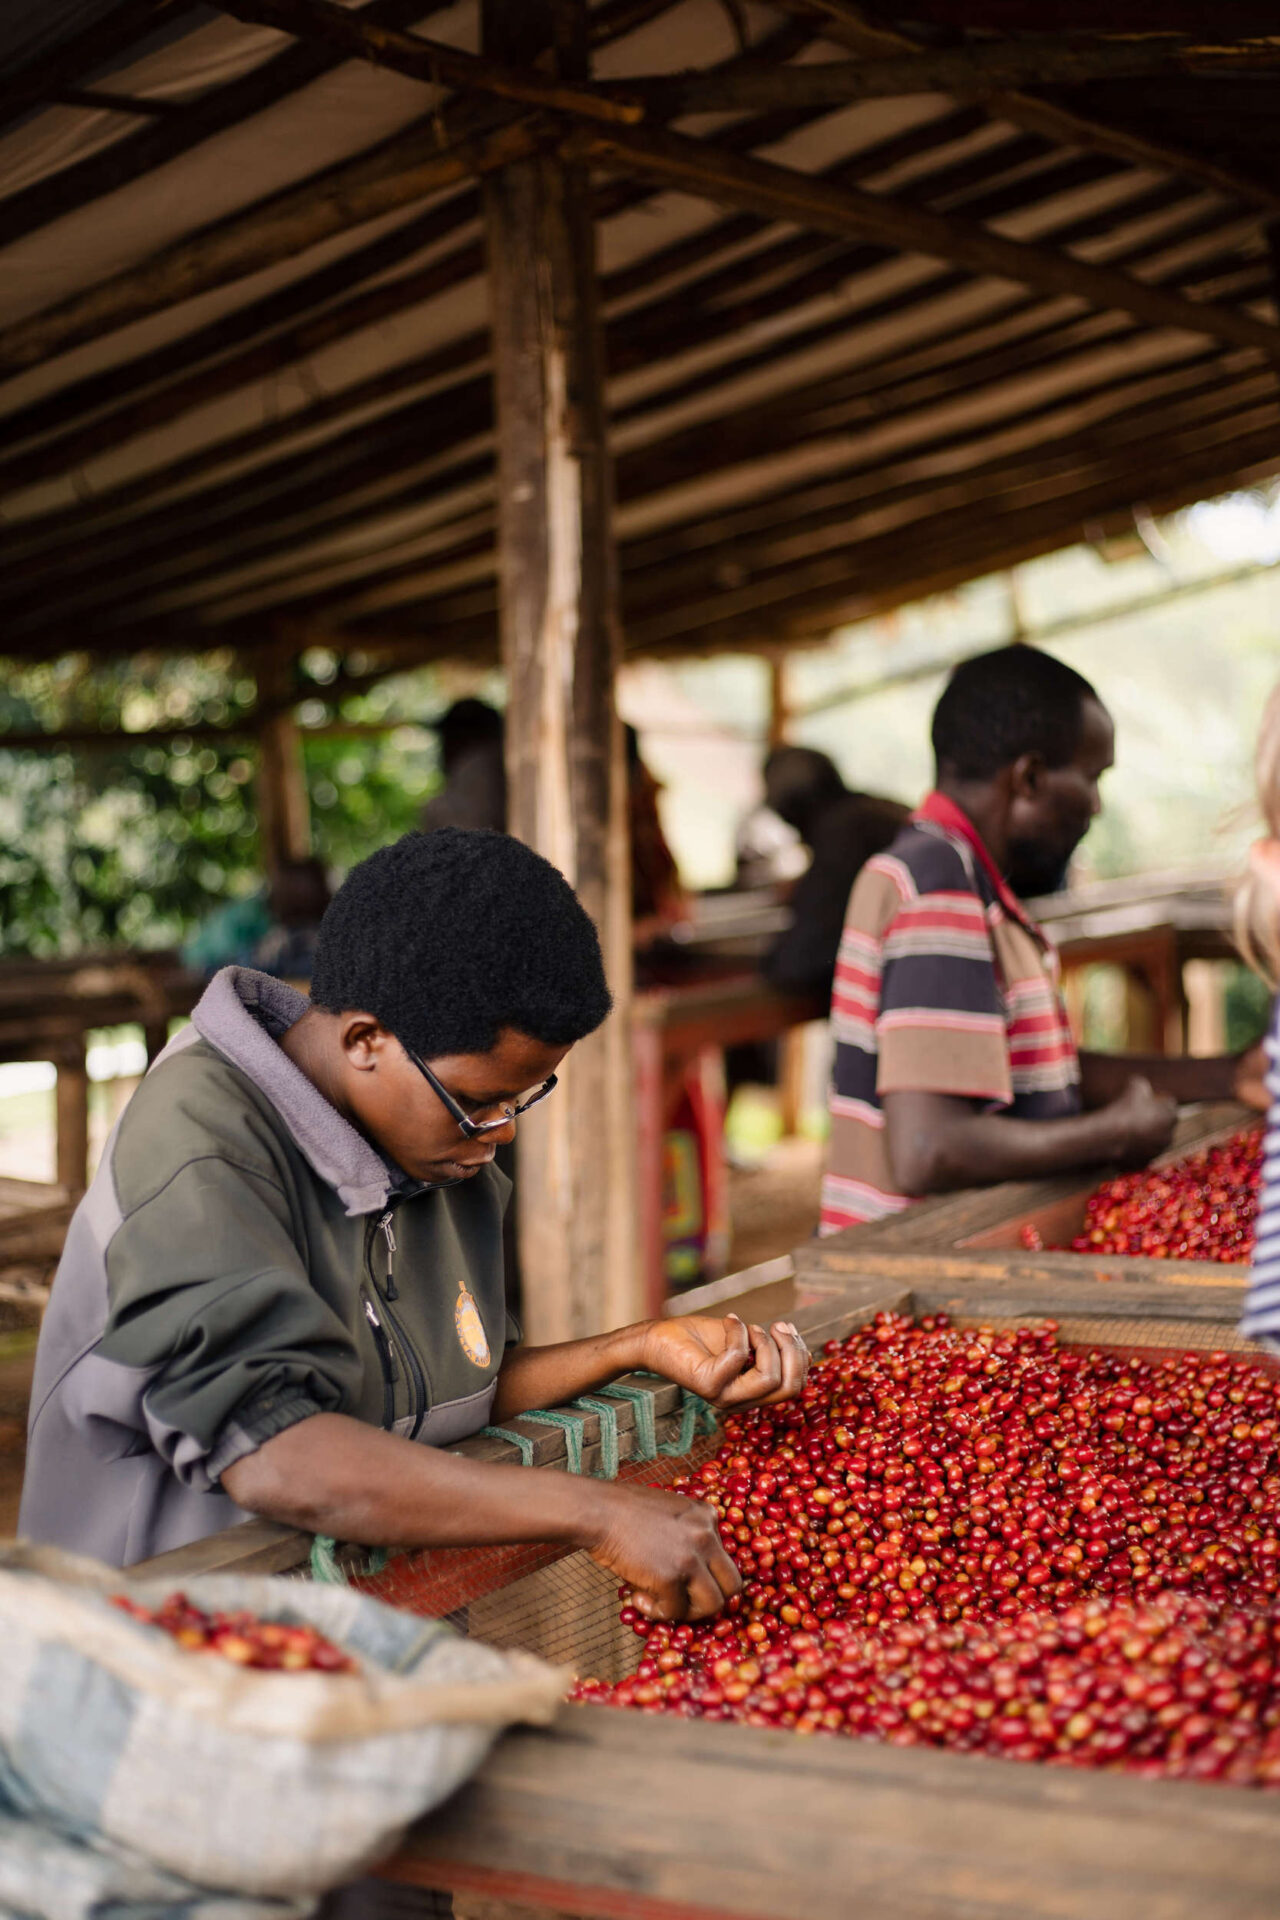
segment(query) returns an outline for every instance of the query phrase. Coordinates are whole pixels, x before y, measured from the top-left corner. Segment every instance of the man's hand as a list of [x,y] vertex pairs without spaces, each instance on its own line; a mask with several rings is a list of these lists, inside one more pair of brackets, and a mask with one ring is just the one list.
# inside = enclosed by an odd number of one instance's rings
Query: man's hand
[[716,1613],[742,1588],[741,1577],[720,1541],[714,1513],[707,1504],[677,1494],[616,1481],[598,1489],[602,1502],[597,1532],[586,1544],[590,1557],[633,1589],[635,1606],[651,1619],[676,1621],[704,1619]]
[[1148,1079],[1137,1074],[1129,1080],[1123,1092],[1102,1111],[1115,1127],[1114,1157],[1120,1165],[1133,1168],[1142,1167],[1171,1144],[1177,1118],[1177,1101],[1170,1095],[1156,1093]]
[[1271,1103],[1266,1081],[1270,1064],[1264,1045],[1260,1042],[1240,1055],[1236,1063],[1233,1089],[1234,1097],[1243,1104],[1261,1112],[1267,1111]]
[[643,1335],[643,1366],[693,1391],[721,1410],[736,1410],[794,1399],[803,1389],[810,1357],[805,1343],[792,1323],[777,1321],[770,1329],[748,1324],[732,1313],[723,1319],[687,1316],[652,1322]]

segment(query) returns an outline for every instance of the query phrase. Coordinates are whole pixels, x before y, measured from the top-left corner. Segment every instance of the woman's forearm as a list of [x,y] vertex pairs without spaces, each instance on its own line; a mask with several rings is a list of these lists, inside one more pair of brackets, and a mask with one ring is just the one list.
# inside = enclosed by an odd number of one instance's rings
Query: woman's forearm
[[536,1408],[561,1405],[642,1366],[647,1323],[643,1322],[590,1338],[541,1347],[517,1347],[510,1350],[500,1370],[492,1418],[499,1420]]
[[594,1483],[551,1472],[531,1473],[521,1467],[490,1464],[416,1443],[342,1415],[319,1413],[289,1428],[226,1470],[221,1485],[246,1510],[310,1532],[369,1545],[474,1545],[548,1540],[577,1546],[590,1545],[601,1521],[594,1511]]
[[740,1590],[741,1581],[718,1536],[711,1507],[664,1490],[485,1462],[416,1443],[341,1415],[317,1414],[278,1434],[222,1474],[223,1489],[245,1510],[314,1533],[373,1546],[449,1547],[548,1542],[585,1550],[622,1583],[638,1590],[645,1610],[665,1619],[706,1618]]

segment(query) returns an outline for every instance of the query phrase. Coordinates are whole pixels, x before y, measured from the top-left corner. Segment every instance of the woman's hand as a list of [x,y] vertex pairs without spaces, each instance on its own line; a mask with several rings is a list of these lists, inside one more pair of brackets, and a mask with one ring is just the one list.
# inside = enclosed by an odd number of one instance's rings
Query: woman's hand
[[1271,1067],[1264,1045],[1260,1042],[1238,1057],[1235,1070],[1233,1093],[1239,1102],[1260,1112],[1267,1112],[1272,1101],[1265,1081]]
[[803,1388],[810,1358],[805,1342],[791,1322],[775,1322],[770,1329],[746,1323],[734,1313],[722,1319],[688,1316],[652,1322],[644,1332],[642,1366],[692,1390],[721,1410],[730,1411],[795,1399]]
[[704,1619],[718,1612],[728,1600],[741,1591],[742,1580],[719,1537],[715,1514],[706,1503],[654,1488],[614,1482],[594,1490],[599,1511],[593,1530],[584,1543],[591,1558],[625,1583],[638,1610],[649,1618],[675,1621]]

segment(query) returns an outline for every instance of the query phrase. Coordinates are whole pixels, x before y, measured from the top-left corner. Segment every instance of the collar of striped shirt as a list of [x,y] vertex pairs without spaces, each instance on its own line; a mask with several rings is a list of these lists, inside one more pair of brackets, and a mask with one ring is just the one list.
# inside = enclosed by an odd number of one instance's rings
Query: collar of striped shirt
[[964,839],[971,848],[988,876],[1005,911],[1020,924],[1043,946],[1046,942],[1043,931],[1030,916],[995,864],[985,843],[972,822],[959,806],[946,795],[935,789],[926,796],[911,817],[914,822],[929,822],[947,832]]

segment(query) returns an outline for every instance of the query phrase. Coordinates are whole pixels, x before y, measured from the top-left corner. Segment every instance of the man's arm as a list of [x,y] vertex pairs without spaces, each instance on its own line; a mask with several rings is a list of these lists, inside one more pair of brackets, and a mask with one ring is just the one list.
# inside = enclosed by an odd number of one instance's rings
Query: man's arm
[[1101,1108],[1118,1097],[1134,1074],[1147,1079],[1156,1091],[1170,1095],[1178,1102],[1244,1100],[1246,1104],[1257,1104],[1250,1087],[1266,1072],[1266,1061],[1260,1046],[1241,1053],[1198,1058],[1182,1055],[1117,1055],[1083,1052],[1080,1056],[1082,1097],[1086,1108]]
[[623,1582],[636,1588],[641,1609],[663,1619],[701,1618],[717,1612],[741,1587],[740,1577],[720,1542],[712,1510],[706,1504],[641,1486],[481,1462],[407,1440],[343,1415],[325,1413],[301,1420],[224,1470],[223,1489],[245,1510],[307,1531],[369,1545],[464,1546],[549,1541],[584,1550]]
[[1167,1094],[1156,1094],[1147,1080],[1132,1076],[1118,1098],[1098,1110],[1053,1120],[1027,1120],[982,1110],[975,1102],[955,1096],[917,1091],[891,1092],[882,1096],[889,1161],[899,1190],[913,1197],[1011,1180],[1040,1178],[1076,1169],[1109,1164],[1140,1166],[1169,1145],[1176,1119],[1176,1101]]

